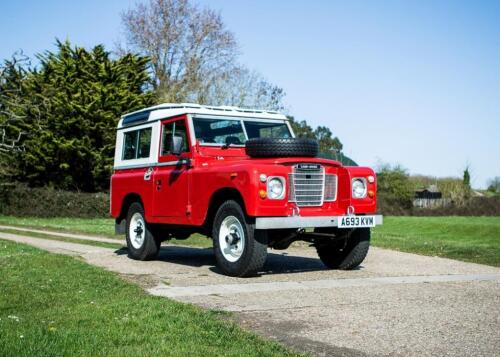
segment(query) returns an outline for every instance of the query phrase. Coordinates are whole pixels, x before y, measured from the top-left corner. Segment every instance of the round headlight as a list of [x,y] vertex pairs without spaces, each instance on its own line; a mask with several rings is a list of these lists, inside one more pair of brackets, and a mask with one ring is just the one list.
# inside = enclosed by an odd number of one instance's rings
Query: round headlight
[[267,187],[268,198],[273,199],[282,199],[284,196],[285,191],[284,184],[284,179],[276,177],[272,178],[270,178],[268,182]]
[[352,180],[352,196],[355,198],[364,198],[366,195],[367,191],[366,184],[365,180],[364,180],[360,178],[357,178]]

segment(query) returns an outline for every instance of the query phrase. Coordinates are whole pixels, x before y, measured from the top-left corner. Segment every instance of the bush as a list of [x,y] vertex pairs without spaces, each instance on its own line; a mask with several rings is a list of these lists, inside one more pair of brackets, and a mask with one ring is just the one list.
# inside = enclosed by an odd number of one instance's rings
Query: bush
[[420,216],[500,216],[500,196],[496,196],[494,197],[474,197],[461,204],[454,204],[448,207],[444,207],[437,209],[413,209],[413,215]]
[[391,216],[408,216],[413,214],[413,207],[406,204],[401,204],[400,200],[395,199],[392,197],[387,198],[385,194],[379,192],[377,196],[377,212],[384,215]]
[[0,214],[22,217],[70,217],[93,218],[109,217],[109,194],[105,193],[85,193],[56,190],[52,188],[31,188],[24,184],[16,183],[8,183],[0,185]]
[[385,210],[392,208],[407,211],[412,209],[414,194],[414,189],[406,170],[399,166],[392,167],[389,165],[384,165],[378,169],[377,175],[379,196],[381,199],[380,206],[385,208]]
[[448,207],[432,208],[420,208],[403,206],[391,200],[387,200],[384,194],[378,194],[377,201],[378,213],[389,216],[474,216],[500,216],[500,196],[488,197],[474,197],[464,202],[454,203]]

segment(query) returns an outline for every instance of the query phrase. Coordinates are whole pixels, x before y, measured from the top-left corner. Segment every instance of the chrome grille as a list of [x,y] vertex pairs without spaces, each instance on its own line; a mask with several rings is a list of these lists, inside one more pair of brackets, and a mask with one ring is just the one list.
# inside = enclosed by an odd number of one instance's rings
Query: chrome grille
[[325,177],[325,188],[324,201],[327,202],[331,202],[336,201],[337,195],[337,175],[329,174],[328,173]]
[[293,173],[289,175],[289,200],[292,202],[296,202],[297,206],[301,207],[314,206],[323,206],[325,187],[325,171],[323,166],[314,164],[301,164],[294,166]]

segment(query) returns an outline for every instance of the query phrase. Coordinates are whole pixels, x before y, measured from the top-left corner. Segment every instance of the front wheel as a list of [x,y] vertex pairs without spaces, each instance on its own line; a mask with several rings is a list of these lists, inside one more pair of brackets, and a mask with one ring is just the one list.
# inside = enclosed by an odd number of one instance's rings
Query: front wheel
[[326,266],[332,269],[350,270],[359,266],[363,261],[367,255],[370,243],[370,228],[359,228],[351,231],[347,230],[337,229],[333,230],[317,229],[314,231],[321,233],[333,233],[336,237],[336,239],[328,242],[318,242],[316,245],[316,249],[319,257]]
[[126,239],[129,255],[132,258],[138,260],[150,260],[156,257],[159,252],[161,244],[161,240],[154,234],[155,232],[150,225],[145,221],[144,210],[140,203],[134,202],[129,208],[127,215]]
[[213,228],[213,239],[214,251],[218,267],[227,275],[240,277],[254,275],[257,271],[263,267],[267,256],[267,240],[264,232],[256,231],[253,225],[246,216],[241,207],[236,201],[226,201],[218,210],[215,217]]

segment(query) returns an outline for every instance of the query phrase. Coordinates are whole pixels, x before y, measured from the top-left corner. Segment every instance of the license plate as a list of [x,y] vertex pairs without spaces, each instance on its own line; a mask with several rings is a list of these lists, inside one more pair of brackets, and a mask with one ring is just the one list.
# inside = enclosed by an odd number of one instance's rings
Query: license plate
[[338,228],[361,228],[374,227],[375,225],[375,217],[373,216],[341,216],[343,217],[339,217]]

